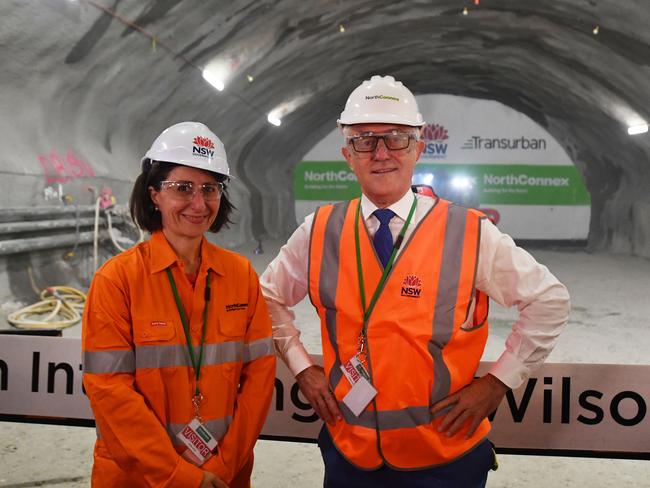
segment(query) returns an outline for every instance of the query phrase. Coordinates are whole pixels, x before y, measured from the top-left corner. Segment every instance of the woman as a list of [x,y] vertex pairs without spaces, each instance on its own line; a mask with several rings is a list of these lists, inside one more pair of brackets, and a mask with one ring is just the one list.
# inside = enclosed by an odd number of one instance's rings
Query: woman
[[230,174],[222,142],[203,124],[185,121],[163,131],[142,160],[142,172],[135,182],[130,203],[131,215],[138,225],[152,233],[151,239],[109,260],[96,272],[89,293],[83,321],[84,384],[97,423],[98,439],[95,446],[92,485],[96,487],[250,487],[254,445],[265,419],[274,386],[275,362],[271,339],[271,325],[254,270],[245,258],[209,243],[203,236],[206,231],[216,232],[229,223],[232,207],[224,188]]

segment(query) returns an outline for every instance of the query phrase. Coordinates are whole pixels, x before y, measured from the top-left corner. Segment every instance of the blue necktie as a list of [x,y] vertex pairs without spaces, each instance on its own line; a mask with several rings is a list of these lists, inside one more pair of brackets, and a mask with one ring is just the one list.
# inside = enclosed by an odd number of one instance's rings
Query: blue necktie
[[373,244],[379,258],[384,268],[386,267],[392,253],[393,244],[393,240],[389,225],[390,220],[396,215],[391,209],[378,209],[373,212],[373,215],[379,220],[380,225],[373,238]]

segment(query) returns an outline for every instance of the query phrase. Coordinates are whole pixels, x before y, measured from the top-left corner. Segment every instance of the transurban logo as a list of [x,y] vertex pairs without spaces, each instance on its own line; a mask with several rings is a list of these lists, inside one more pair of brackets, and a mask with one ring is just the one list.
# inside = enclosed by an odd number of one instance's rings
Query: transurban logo
[[193,149],[192,153],[200,156],[209,157],[214,157],[214,143],[208,138],[200,136],[196,136],[193,140]]
[[397,97],[385,95],[373,95],[371,96],[366,96],[366,100],[388,100],[395,101],[399,102],[400,99]]
[[505,150],[546,150],[546,140],[543,138],[528,138],[524,137],[514,138],[483,138],[479,136],[470,136],[460,149],[473,150],[490,150],[494,149]]
[[304,172],[304,181],[311,182],[342,182],[357,181],[355,174],[345,170],[333,171],[335,170],[325,171],[316,171],[310,170]]
[[421,289],[422,283],[420,278],[415,275],[407,275],[403,281],[401,289],[401,296],[404,296],[414,298],[419,298],[421,294]]
[[448,131],[444,127],[443,125],[433,123],[431,124],[426,124],[423,128],[423,137],[425,144],[423,152],[423,157],[427,158],[440,159],[445,159],[448,146],[447,140],[449,139]]
[[484,186],[491,185],[506,185],[510,186],[514,185],[525,186],[565,187],[570,187],[570,179],[567,177],[535,177],[524,174],[515,175],[515,174],[502,175],[484,174],[483,181]]

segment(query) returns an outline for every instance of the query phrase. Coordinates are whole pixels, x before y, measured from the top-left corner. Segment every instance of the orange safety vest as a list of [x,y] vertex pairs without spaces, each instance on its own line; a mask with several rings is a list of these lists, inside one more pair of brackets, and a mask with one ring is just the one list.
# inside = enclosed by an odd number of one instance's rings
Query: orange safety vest
[[[253,447],[264,422],[273,391],[275,372],[275,359],[271,336],[271,324],[255,273],[247,259],[202,240],[201,248],[202,263],[193,288],[184,274],[179,260],[161,232],[155,232],[150,240],[114,257],[97,271],[89,291],[83,322],[84,385],[98,426],[98,438],[95,447],[92,483],[93,487],[198,486],[205,470],[215,473],[232,487],[249,487]],[[200,383],[203,400],[200,411],[203,424],[219,442],[217,453],[200,468],[191,464],[178,454],[186,449],[176,436],[194,416],[192,400],[195,383],[183,328],[166,271],[170,267],[188,320],[194,350],[198,354],[202,331],[206,274],[211,269],[211,289]]]
[[[357,343],[363,321],[355,248],[354,229],[358,200],[320,207],[314,216],[309,255],[309,294],[320,317],[326,375],[344,416],[344,421],[327,426],[338,450],[348,461],[362,469],[376,469],[384,463],[397,469],[422,469],[448,463],[468,452],[486,437],[491,427],[486,418],[468,440],[463,430],[452,437],[437,432],[442,416],[432,417],[430,409],[433,404],[469,384],[473,379],[487,340],[487,296],[474,288],[482,214],[439,199],[415,230],[394,263],[381,294],[369,318],[367,330],[368,366],[372,383],[379,393],[358,418],[340,401],[352,388],[339,367],[357,353]],[[365,227],[360,223],[359,235],[366,301],[372,297],[383,271]]]

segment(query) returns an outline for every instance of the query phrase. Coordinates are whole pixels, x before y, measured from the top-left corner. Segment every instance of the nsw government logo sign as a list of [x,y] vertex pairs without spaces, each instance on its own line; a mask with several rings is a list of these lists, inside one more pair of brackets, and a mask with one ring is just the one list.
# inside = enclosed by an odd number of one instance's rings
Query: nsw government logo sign
[[448,141],[449,137],[447,129],[445,129],[443,125],[434,123],[430,124],[426,124],[423,129],[423,137],[425,145],[422,157],[426,159],[446,159],[447,155]]

